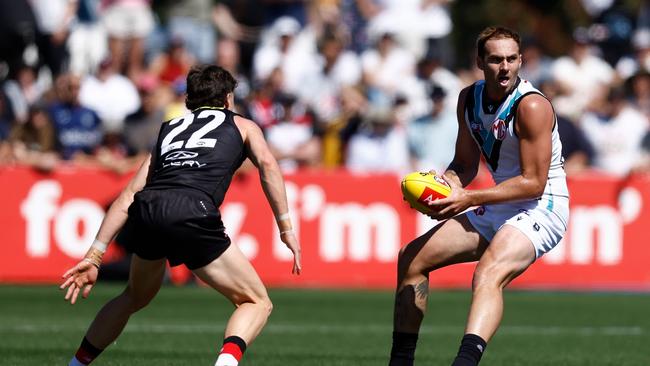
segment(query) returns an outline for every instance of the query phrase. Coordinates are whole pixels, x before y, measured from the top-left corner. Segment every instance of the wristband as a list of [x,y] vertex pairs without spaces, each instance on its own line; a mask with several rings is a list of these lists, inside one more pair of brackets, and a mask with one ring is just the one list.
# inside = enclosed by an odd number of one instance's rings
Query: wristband
[[83,258],[83,261],[87,262],[91,264],[97,268],[98,270],[100,267],[100,265],[92,260],[92,259],[85,257],[87,258]]
[[293,232],[293,229],[287,229],[289,230],[280,231],[280,235],[282,235],[288,233]]
[[102,262],[103,252],[96,248],[91,246],[91,247],[85,256],[83,260],[88,262],[94,265],[98,268],[99,268]]
[[287,213],[282,214],[276,217],[276,221],[278,222],[290,219],[290,215],[287,211]]
[[105,243],[97,239],[95,239],[91,246],[91,248],[94,248],[100,251],[102,254],[106,252],[108,245]]

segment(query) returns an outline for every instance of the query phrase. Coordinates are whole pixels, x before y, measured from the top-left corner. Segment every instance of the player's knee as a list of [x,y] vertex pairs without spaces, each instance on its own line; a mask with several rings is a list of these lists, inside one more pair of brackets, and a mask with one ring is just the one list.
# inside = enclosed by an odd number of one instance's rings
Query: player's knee
[[267,316],[271,314],[273,310],[273,304],[270,298],[266,297],[266,298],[261,300],[260,303],[260,304],[265,311],[265,312],[267,315]]
[[503,282],[504,276],[503,271],[497,268],[497,266],[487,266],[489,267],[477,268],[473,276],[472,283],[472,287],[473,291],[481,290],[498,289],[503,288]]

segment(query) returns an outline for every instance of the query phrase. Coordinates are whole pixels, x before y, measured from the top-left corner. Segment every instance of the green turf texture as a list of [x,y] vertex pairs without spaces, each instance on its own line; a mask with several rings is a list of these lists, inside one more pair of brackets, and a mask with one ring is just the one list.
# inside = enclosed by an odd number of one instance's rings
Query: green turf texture
[[[650,295],[615,293],[566,293],[510,291],[506,293],[506,307],[502,326],[487,348],[481,366],[588,365],[650,365]],[[245,354],[242,366],[317,366],[324,365],[367,366],[386,365],[391,343],[392,292],[384,291],[270,290],[275,307],[273,314],[263,333]],[[212,366],[220,344],[225,321],[233,308],[219,295],[208,288],[164,286],[150,306],[133,316],[121,337],[99,357],[93,365],[201,365]],[[66,365],[79,343],[88,325],[103,303],[121,291],[122,284],[102,283],[95,288],[90,298],[72,306],[62,300],[63,294],[54,286],[0,286],[0,365]],[[470,292],[432,290],[416,356],[416,365],[450,365],[459,345],[470,300]]]

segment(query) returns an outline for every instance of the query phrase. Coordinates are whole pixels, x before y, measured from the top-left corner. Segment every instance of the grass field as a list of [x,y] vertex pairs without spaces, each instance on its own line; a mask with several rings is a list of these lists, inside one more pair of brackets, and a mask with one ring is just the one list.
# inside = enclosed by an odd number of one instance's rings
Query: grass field
[[[555,365],[617,365],[650,366],[650,294],[613,294],[526,292],[513,291],[506,294],[506,313],[501,328],[487,349],[481,365]],[[391,335],[392,293],[375,291],[271,290],[275,309],[267,328],[246,353],[242,366],[330,365],[371,366],[387,364]],[[118,341],[100,356],[94,365],[212,365],[231,306],[210,289],[194,287],[164,287],[151,305],[134,316]],[[91,298],[72,306],[65,303],[56,287],[32,287],[0,286],[0,365],[65,365],[77,347],[90,321],[102,303],[119,292],[123,285],[100,284],[93,291]],[[456,352],[462,331],[471,294],[464,291],[432,291],[427,315],[420,338],[416,365],[449,365]]]

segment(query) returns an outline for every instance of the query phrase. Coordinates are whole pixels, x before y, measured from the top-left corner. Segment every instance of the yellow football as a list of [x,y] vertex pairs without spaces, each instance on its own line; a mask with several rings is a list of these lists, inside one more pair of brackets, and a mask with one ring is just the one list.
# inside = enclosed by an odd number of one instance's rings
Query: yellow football
[[433,212],[429,205],[434,201],[440,198],[444,198],[449,196],[451,192],[450,186],[445,182],[443,178],[428,172],[414,172],[405,176],[401,183],[401,188],[404,199],[409,203],[411,207],[424,214],[429,214]]

